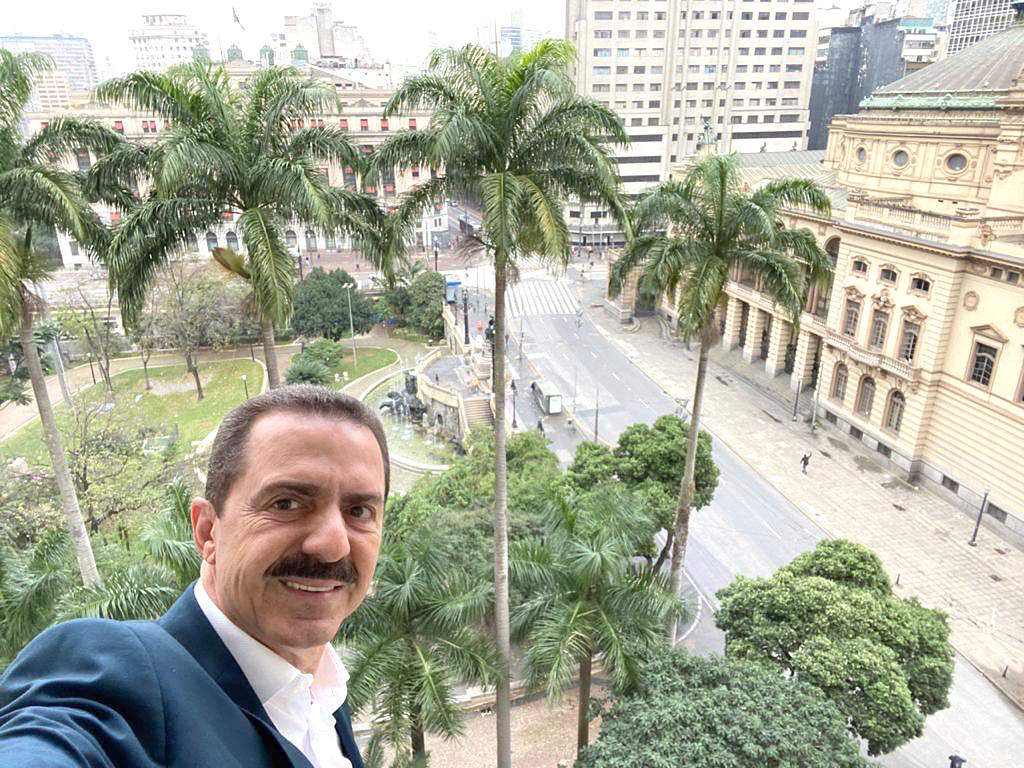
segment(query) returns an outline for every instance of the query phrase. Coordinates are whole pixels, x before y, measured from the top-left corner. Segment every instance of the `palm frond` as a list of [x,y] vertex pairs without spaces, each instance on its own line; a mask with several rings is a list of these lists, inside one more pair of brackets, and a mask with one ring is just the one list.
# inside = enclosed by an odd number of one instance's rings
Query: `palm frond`
[[248,266],[257,303],[263,316],[283,325],[290,319],[292,311],[292,258],[287,248],[280,223],[269,210],[251,206],[243,212],[239,220],[248,257]]

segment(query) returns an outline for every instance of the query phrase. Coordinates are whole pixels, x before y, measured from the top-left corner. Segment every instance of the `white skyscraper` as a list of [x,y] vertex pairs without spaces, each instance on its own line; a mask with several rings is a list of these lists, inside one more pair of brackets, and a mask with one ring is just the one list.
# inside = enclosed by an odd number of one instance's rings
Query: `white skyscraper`
[[185,16],[176,14],[143,15],[143,27],[131,31],[129,37],[134,48],[137,68],[156,71],[161,71],[173,65],[192,60],[194,49],[200,45],[209,49],[208,37],[195,26],[187,24]]

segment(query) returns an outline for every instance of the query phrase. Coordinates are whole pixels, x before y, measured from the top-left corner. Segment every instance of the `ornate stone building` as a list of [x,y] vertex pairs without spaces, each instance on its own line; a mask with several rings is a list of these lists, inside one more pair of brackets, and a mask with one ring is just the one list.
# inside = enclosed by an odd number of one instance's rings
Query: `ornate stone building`
[[[959,54],[874,91],[856,114],[834,118],[821,166],[812,152],[743,157],[743,179],[752,188],[765,179],[783,175],[815,178],[830,190],[834,206],[830,221],[791,210],[787,224],[810,227],[836,264],[831,290],[810,291],[798,332],[749,278],[738,272],[728,286],[728,305],[721,319],[722,345],[741,348],[746,361],[762,361],[768,377],[788,373],[793,390],[814,388],[818,416],[878,452],[895,472],[978,508],[987,491],[987,512],[1024,536],[1024,19]],[[671,317],[672,305],[662,301],[658,308]]]

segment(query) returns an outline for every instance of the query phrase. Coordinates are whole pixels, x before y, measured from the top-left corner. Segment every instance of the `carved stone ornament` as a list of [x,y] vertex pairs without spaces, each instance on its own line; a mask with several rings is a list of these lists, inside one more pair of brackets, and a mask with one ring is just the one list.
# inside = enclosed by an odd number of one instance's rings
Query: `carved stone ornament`
[[975,260],[970,262],[970,266],[969,267],[972,273],[976,275],[987,275],[989,272],[989,265],[984,262]]
[[858,300],[863,299],[866,294],[857,287],[853,285],[845,286],[845,292],[847,297],[851,299]]
[[964,295],[963,305],[966,310],[971,311],[976,310],[980,302],[980,298],[977,292],[973,291],[969,291]]
[[995,237],[994,231],[990,225],[986,223],[979,226],[978,233],[979,240],[983,246],[987,246]]
[[1024,306],[1020,306],[1015,310],[1014,319],[1014,324],[1019,327],[1024,328]]
[[893,307],[894,303],[889,294],[889,290],[887,288],[883,288],[879,293],[872,296],[873,307],[877,310],[888,310]]
[[911,304],[900,308],[904,316],[909,322],[920,323],[925,320],[926,316],[919,308]]

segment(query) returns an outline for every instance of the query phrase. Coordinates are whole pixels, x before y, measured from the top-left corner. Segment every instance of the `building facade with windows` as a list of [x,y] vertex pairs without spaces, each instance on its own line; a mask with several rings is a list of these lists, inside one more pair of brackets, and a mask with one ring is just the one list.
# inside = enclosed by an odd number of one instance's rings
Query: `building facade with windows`
[[1013,21],[1015,13],[1012,6],[1012,0],[950,0],[948,11],[949,17],[949,37],[946,49],[946,55],[953,55],[1008,27]]
[[[834,212],[827,220],[799,211],[787,211],[786,225],[810,228],[836,265],[831,288],[810,290],[797,330],[750,278],[738,270],[727,287],[728,303],[719,319],[723,345],[762,367],[768,376],[788,375],[792,390],[811,390],[817,417],[876,451],[894,473],[932,488],[976,510],[988,491],[986,512],[1024,536],[1024,246],[1024,20],[965,51],[875,91],[857,114],[834,118],[826,151],[745,157],[741,175],[749,189],[778,176],[814,178],[829,190]],[[672,319],[673,305],[663,300],[659,309]],[[627,304],[638,299],[626,292]]]
[[[628,148],[615,152],[625,193],[633,196],[670,177],[672,162],[694,153],[706,122],[712,126],[722,151],[754,152],[804,149],[807,141],[810,93],[817,33],[812,0],[566,0],[566,36],[579,50],[573,74],[578,92],[599,101],[618,113],[631,140]],[[604,210],[570,210],[570,229],[576,242],[601,243],[619,234]]]
[[[384,119],[383,111],[394,91],[343,87],[345,83],[332,81],[338,90],[341,107],[340,113],[296,120],[294,128],[315,124],[333,124],[350,133],[352,142],[365,154],[372,154],[377,146],[395,130],[427,127],[432,113],[425,111]],[[27,113],[29,133],[34,133],[58,116],[91,118],[105,124],[134,141],[154,142],[170,124],[151,115],[127,112],[122,109],[89,104],[80,108],[50,113]],[[368,193],[376,196],[385,209],[395,204],[399,195],[428,179],[436,172],[429,168],[413,167],[404,172],[395,171],[375,185],[365,185],[351,168],[329,163],[324,169],[332,186],[362,187]],[[296,222],[286,230],[287,243],[297,255],[312,255],[320,251],[346,250],[353,247],[349,237],[340,238],[301,226]],[[241,248],[241,237],[236,228],[237,212],[225,211],[224,220],[219,227],[197,233],[193,253],[208,257],[216,247]],[[424,211],[413,235],[413,246],[426,249],[444,240],[448,232],[448,218],[446,204]],[[66,233],[57,232],[64,269],[80,270],[95,266],[92,256]],[[87,171],[96,159],[89,151],[81,150],[67,160],[71,170]],[[243,62],[228,67],[234,82],[240,82],[256,68]],[[119,210],[96,206],[98,215],[105,223],[117,223],[121,217]]]
[[129,37],[134,50],[137,68],[142,70],[161,71],[173,65],[191,61],[195,48],[202,46],[209,51],[209,42],[206,34],[196,26],[188,24],[185,15],[175,14],[148,14],[142,16],[143,26],[130,31]]
[[84,38],[63,34],[44,36],[12,35],[0,36],[0,47],[16,53],[27,52],[39,52],[52,59],[53,68],[37,74],[29,108],[33,110],[46,111],[68,107],[73,101],[73,92],[81,94],[94,88],[98,83],[96,64],[90,42]]

